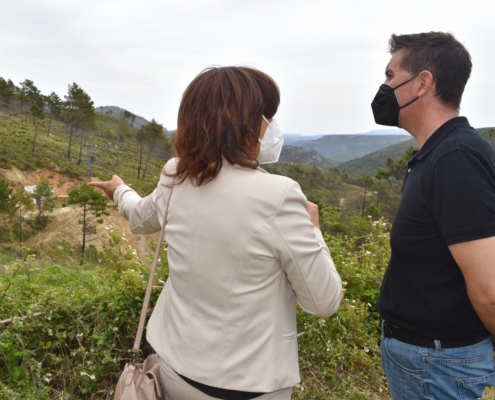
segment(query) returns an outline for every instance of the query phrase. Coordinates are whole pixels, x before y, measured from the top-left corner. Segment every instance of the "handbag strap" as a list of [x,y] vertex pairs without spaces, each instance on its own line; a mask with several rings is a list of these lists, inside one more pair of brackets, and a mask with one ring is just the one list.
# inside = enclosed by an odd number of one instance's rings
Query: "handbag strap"
[[175,183],[172,187],[170,195],[167,204],[165,212],[164,220],[162,225],[161,230],[156,249],[153,262],[151,266],[150,274],[142,309],[141,313],[138,327],[135,340],[134,342],[133,351],[136,355],[138,351],[139,351],[146,318],[147,310],[149,305],[152,289],[154,279],[156,272],[157,264],[162,243],[163,238],[168,215],[168,211],[172,194],[175,187]]

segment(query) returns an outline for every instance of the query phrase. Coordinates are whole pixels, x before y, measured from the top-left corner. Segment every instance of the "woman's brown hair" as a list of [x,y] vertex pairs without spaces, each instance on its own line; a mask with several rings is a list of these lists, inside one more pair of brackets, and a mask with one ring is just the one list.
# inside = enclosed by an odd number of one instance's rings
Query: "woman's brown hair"
[[221,169],[224,159],[231,164],[235,164],[248,168],[256,168],[258,164],[253,150],[257,145],[263,116],[269,119],[275,115],[280,102],[280,96],[277,84],[266,74],[256,69],[248,67],[211,67],[203,71],[189,84],[182,97],[178,117],[178,127],[174,137],[174,148],[179,159],[176,175],[180,183],[189,178],[198,186],[207,183],[216,177]]

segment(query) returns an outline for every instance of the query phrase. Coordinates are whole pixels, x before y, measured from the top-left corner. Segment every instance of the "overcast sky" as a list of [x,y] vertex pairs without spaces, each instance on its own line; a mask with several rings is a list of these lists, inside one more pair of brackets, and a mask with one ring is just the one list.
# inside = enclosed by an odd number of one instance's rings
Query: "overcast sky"
[[391,33],[403,34],[437,30],[452,32],[467,48],[472,56],[474,67],[464,95],[461,114],[466,115],[474,127],[495,126],[495,0],[417,0],[413,1],[357,0],[202,0],[16,0],[2,2],[0,10],[0,76],[18,83],[30,78],[45,95],[53,91],[63,98],[69,84],[75,82],[90,95],[96,106],[113,105],[121,107],[150,120],[154,118],[168,129],[175,129],[180,98],[188,83],[203,69],[212,65],[250,65],[261,69],[276,80],[281,90],[281,105],[276,118],[283,133],[318,134],[359,133],[383,128],[374,124],[370,103],[383,80],[385,67],[390,57],[387,51],[387,42]]

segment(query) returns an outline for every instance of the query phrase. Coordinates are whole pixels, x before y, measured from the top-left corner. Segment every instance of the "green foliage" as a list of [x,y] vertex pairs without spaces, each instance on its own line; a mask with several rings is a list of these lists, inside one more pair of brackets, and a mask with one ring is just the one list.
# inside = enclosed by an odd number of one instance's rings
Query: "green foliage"
[[[144,179],[148,170],[148,166],[151,155],[157,144],[162,143],[167,141],[163,133],[164,127],[153,119],[150,123],[144,126],[140,131],[140,135],[138,137],[139,141],[147,143],[147,147],[148,147],[146,160],[142,176]],[[141,168],[141,163],[140,161],[138,172],[138,179],[139,177],[139,172]]]
[[[34,255],[10,263],[2,268],[0,275],[0,313],[6,321],[0,322],[0,398],[19,399],[105,399],[110,398],[123,365],[132,359],[131,351],[149,272],[148,266],[140,262],[135,253],[127,246],[125,237],[114,231],[107,248],[101,253],[91,249],[92,258],[100,264],[97,268],[90,265],[67,267],[43,263]],[[167,262],[162,262],[154,284],[162,286],[167,277]],[[142,355],[146,356],[152,350],[143,340]],[[119,272],[114,267],[114,260],[122,260]],[[156,302],[159,292],[153,291],[151,304]]]
[[28,211],[32,211],[34,209],[34,205],[33,198],[24,188],[24,187],[21,186],[15,190],[15,201],[16,199],[18,205]]
[[45,115],[43,111],[38,105],[34,104],[33,104],[30,109],[30,113],[33,118],[33,120],[39,119],[40,120],[44,119]]
[[32,118],[34,129],[35,127],[35,134],[33,138],[32,151],[33,153],[35,150],[36,144],[36,140],[38,133],[38,127],[39,121],[43,120],[45,117],[45,115],[42,109],[36,104],[32,104],[30,110],[30,114]]
[[307,148],[301,147],[296,146],[284,145],[281,152],[280,157],[280,162],[290,162],[299,163],[316,166],[323,169],[328,169],[328,168],[337,166],[339,164],[338,162],[325,157],[313,150]]
[[316,140],[309,141],[304,143],[304,147],[314,150],[323,156],[338,162],[343,162],[357,158],[408,139],[409,135],[365,135],[348,134],[344,135],[326,135]]
[[50,131],[52,118],[59,118],[60,116],[61,110],[61,106],[62,102],[59,96],[54,92],[53,91],[50,95],[45,97],[45,99],[48,109],[48,120],[49,120],[47,132],[47,136],[49,135]]
[[23,212],[30,211],[34,210],[34,206],[33,197],[29,193],[25,191],[24,187],[20,186],[16,190],[14,198],[19,209],[19,218],[18,223],[14,228],[18,237],[21,248],[24,240],[30,236],[29,234],[23,226]]
[[[0,366],[0,399],[3,394],[11,399],[31,398],[46,399],[56,398],[105,399],[110,397],[124,363],[129,360],[146,281],[149,275],[149,268],[140,261],[133,249],[128,246],[125,236],[108,226],[109,239],[105,249],[100,252],[92,248],[86,261],[92,260],[93,265],[63,267],[40,262],[47,257],[31,255],[23,260],[10,262],[0,276],[0,314],[13,321],[0,324]],[[345,297],[337,314],[325,320],[297,310],[302,384],[294,389],[293,399],[384,399],[387,391],[379,357],[379,328],[378,315],[374,307],[384,269],[389,257],[387,223],[382,220],[370,223],[372,231],[364,238],[350,238],[343,235],[325,236],[345,286]],[[163,285],[167,277],[166,246],[161,253],[162,264],[154,285]],[[143,356],[152,350],[144,341]],[[154,290],[151,307],[157,299],[159,292]],[[66,245],[51,245],[66,250]]]
[[9,187],[8,183],[4,180],[0,178],[0,214],[9,214],[15,211],[16,206],[16,202],[14,196],[12,195],[13,189]]
[[[88,214],[92,214],[96,217],[100,217],[102,214],[109,215],[106,211],[107,202],[107,198],[101,191],[89,186],[86,182],[80,185],[72,187],[68,194],[69,196],[68,204],[76,204],[83,208],[83,218],[81,222],[83,235],[82,240],[81,252],[84,256],[87,235],[92,234],[95,230],[94,225],[89,223]],[[103,219],[97,219],[96,223],[103,223]]]
[[69,197],[68,204],[76,204],[82,207],[87,207],[87,210],[93,212],[97,216],[99,216],[106,211],[107,199],[105,195],[100,191],[90,186],[86,183],[82,183],[81,185],[72,187],[68,194]]
[[9,107],[10,103],[14,96],[14,90],[15,86],[11,80],[9,79],[8,81],[1,77],[0,78],[0,97],[1,105],[5,107]]
[[[36,151],[32,153],[32,147],[35,130],[31,122],[27,124],[17,116],[7,116],[2,106],[0,97],[0,153],[0,168],[9,168],[13,166],[24,171],[29,170],[50,169],[76,176],[87,177],[87,166],[84,161],[79,165],[74,162],[74,158],[67,159],[67,150],[69,139],[70,127],[56,119],[49,120],[48,117],[39,122],[38,132],[49,130],[50,136],[38,134],[36,141]],[[110,179],[115,172],[141,194],[147,194],[156,187],[160,172],[166,159],[172,156],[171,143],[170,139],[166,138],[154,147],[150,156],[147,174],[145,178],[137,179],[137,175],[139,156],[138,144],[135,135],[136,129],[131,127],[131,135],[123,142],[116,143],[116,134],[119,128],[119,120],[110,116],[97,114],[97,130],[87,132],[84,141],[92,143],[92,153],[96,158],[96,162],[93,166],[93,176],[105,180]],[[119,158],[119,167],[115,168],[115,162],[117,154]],[[79,134],[79,128],[74,128],[74,138]]]
[[51,187],[47,178],[41,177],[39,182],[36,186],[33,192],[33,197],[36,201],[36,205],[38,209],[38,215],[40,222],[46,212],[51,212],[55,206],[57,197],[55,193]]
[[356,158],[346,162],[339,164],[338,169],[345,170],[350,174],[366,174],[374,176],[378,168],[386,168],[386,161],[390,158],[396,159],[401,157],[408,148],[412,146],[417,148],[417,144],[414,138],[387,147],[373,152],[362,157]]
[[493,148],[495,148],[495,128],[489,128],[483,133],[483,137],[488,141]]
[[95,125],[95,117],[94,104],[89,95],[80,87],[75,83],[74,83],[68,87],[68,93],[65,97],[65,101],[63,104],[63,118],[75,127],[92,129]]
[[380,290],[381,280],[389,258],[389,245],[388,222],[381,220],[371,223],[371,232],[363,239],[337,235],[331,239],[329,235],[325,235],[332,253],[333,258],[341,276],[345,290],[345,294],[339,311],[332,317],[323,319],[298,311],[299,348],[302,383],[294,392],[293,399],[386,399],[387,386],[380,364],[379,343],[379,316],[374,305]]

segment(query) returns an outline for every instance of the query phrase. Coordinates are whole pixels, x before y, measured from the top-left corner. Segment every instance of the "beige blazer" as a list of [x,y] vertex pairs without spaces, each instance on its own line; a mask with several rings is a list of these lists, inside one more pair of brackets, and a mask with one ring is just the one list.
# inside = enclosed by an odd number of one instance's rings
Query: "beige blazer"
[[[154,309],[147,328],[147,339],[160,357],[178,373],[203,384],[226,389],[257,392],[269,392],[294,386],[300,381],[299,374],[296,323],[296,299],[304,311],[326,318],[337,311],[342,297],[342,284],[320,230],[313,227],[307,211],[307,200],[297,182],[286,177],[270,174],[260,168],[253,170],[225,163],[220,174],[208,184],[198,187],[187,181],[175,187],[170,204],[165,239],[168,244],[169,277]],[[162,174],[158,186],[151,195],[142,198],[128,186],[120,186],[113,197],[122,215],[127,218],[134,233],[150,233],[160,230],[173,179]],[[171,159],[164,168],[169,174],[175,171],[177,159]]]

